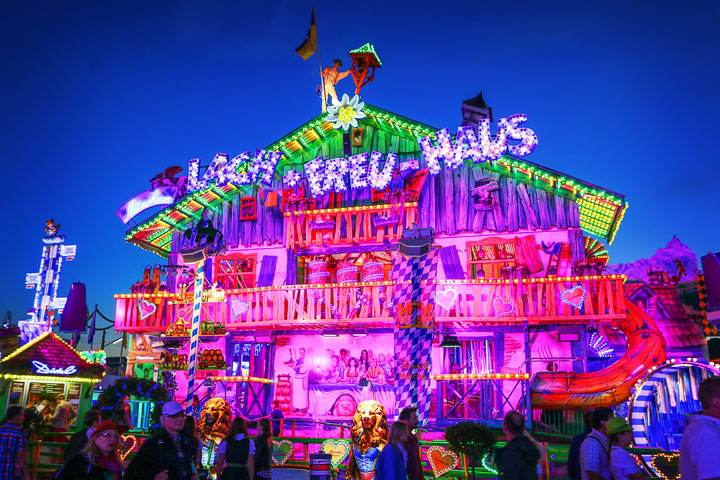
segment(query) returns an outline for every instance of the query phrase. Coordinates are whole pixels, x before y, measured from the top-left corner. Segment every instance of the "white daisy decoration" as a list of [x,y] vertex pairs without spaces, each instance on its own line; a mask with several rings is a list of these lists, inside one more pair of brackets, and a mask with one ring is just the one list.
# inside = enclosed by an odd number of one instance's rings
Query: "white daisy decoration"
[[341,101],[333,100],[333,105],[328,107],[328,115],[325,120],[334,124],[333,126],[336,130],[342,127],[344,131],[348,131],[350,127],[358,127],[357,119],[365,118],[366,114],[362,110],[364,106],[364,102],[360,102],[360,97],[356,94],[351,100],[347,94],[343,94]]

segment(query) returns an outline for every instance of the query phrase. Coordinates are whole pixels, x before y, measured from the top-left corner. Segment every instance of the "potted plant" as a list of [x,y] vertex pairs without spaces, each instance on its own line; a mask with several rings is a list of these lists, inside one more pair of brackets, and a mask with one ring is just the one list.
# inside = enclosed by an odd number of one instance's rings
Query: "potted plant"
[[480,462],[485,456],[490,455],[497,440],[497,434],[491,429],[482,423],[476,422],[461,422],[447,428],[445,432],[445,438],[448,442],[452,451],[456,453],[464,455],[468,460],[470,465],[472,478],[475,479],[475,467],[479,458]]

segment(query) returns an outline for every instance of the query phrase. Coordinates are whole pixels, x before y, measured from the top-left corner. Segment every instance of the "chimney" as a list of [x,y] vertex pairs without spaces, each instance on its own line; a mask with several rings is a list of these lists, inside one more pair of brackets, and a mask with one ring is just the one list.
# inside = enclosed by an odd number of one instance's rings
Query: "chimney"
[[651,267],[648,272],[648,284],[651,286],[663,286],[667,284],[667,273],[661,269]]
[[477,134],[478,125],[481,119],[489,118],[491,123],[493,121],[492,110],[486,103],[483,98],[482,91],[476,97],[463,101],[461,108],[462,112],[462,126],[471,126]]

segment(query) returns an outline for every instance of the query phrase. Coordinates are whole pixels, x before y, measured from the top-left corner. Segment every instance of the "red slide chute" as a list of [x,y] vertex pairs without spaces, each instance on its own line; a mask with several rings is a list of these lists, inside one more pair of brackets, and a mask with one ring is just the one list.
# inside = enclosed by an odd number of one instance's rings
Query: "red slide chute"
[[605,369],[585,373],[563,372],[543,372],[535,375],[531,384],[531,403],[533,409],[583,409],[601,406],[615,406],[628,399],[633,385],[645,374],[648,369],[664,362],[666,358],[666,343],[654,320],[627,298],[625,302],[626,318],[618,321],[617,328],[624,333],[627,339],[626,353],[617,362]]

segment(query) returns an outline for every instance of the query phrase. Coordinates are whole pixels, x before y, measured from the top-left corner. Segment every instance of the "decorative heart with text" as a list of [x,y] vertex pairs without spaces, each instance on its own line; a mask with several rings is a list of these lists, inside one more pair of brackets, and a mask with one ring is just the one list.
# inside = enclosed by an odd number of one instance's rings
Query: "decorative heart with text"
[[581,285],[577,285],[577,286],[567,289],[563,292],[561,297],[563,302],[572,306],[579,309],[583,307],[586,294],[586,289]]
[[495,313],[495,317],[500,317],[509,316],[513,314],[515,310],[515,306],[512,300],[508,301],[501,297],[495,297],[492,304]]
[[157,309],[157,305],[153,303],[143,299],[138,302],[138,306],[140,317],[143,320],[155,313]]
[[458,456],[453,452],[437,446],[432,446],[426,451],[427,458],[430,465],[436,478],[453,469],[459,462]]
[[283,465],[292,454],[294,449],[294,442],[287,440],[280,441],[274,441],[273,444],[272,462],[276,465]]
[[331,463],[334,468],[338,468],[348,456],[350,452],[350,444],[347,440],[329,439],[323,442],[321,446],[321,452],[331,455]]
[[666,480],[680,480],[679,463],[679,454],[677,453],[669,454],[660,453],[652,455],[651,464],[652,468]]
[[191,319],[192,309],[190,306],[186,306],[178,308],[177,313],[177,319],[182,321],[186,323],[191,323]]
[[231,312],[234,319],[244,314],[249,311],[249,306],[247,302],[243,301],[236,297],[231,299]]
[[120,440],[118,448],[118,451],[122,461],[133,451],[138,444],[138,439],[133,435],[124,435],[124,434],[120,436]]
[[436,303],[445,309],[450,310],[454,305],[458,297],[458,292],[454,289],[450,289],[442,291],[435,293],[435,299]]

